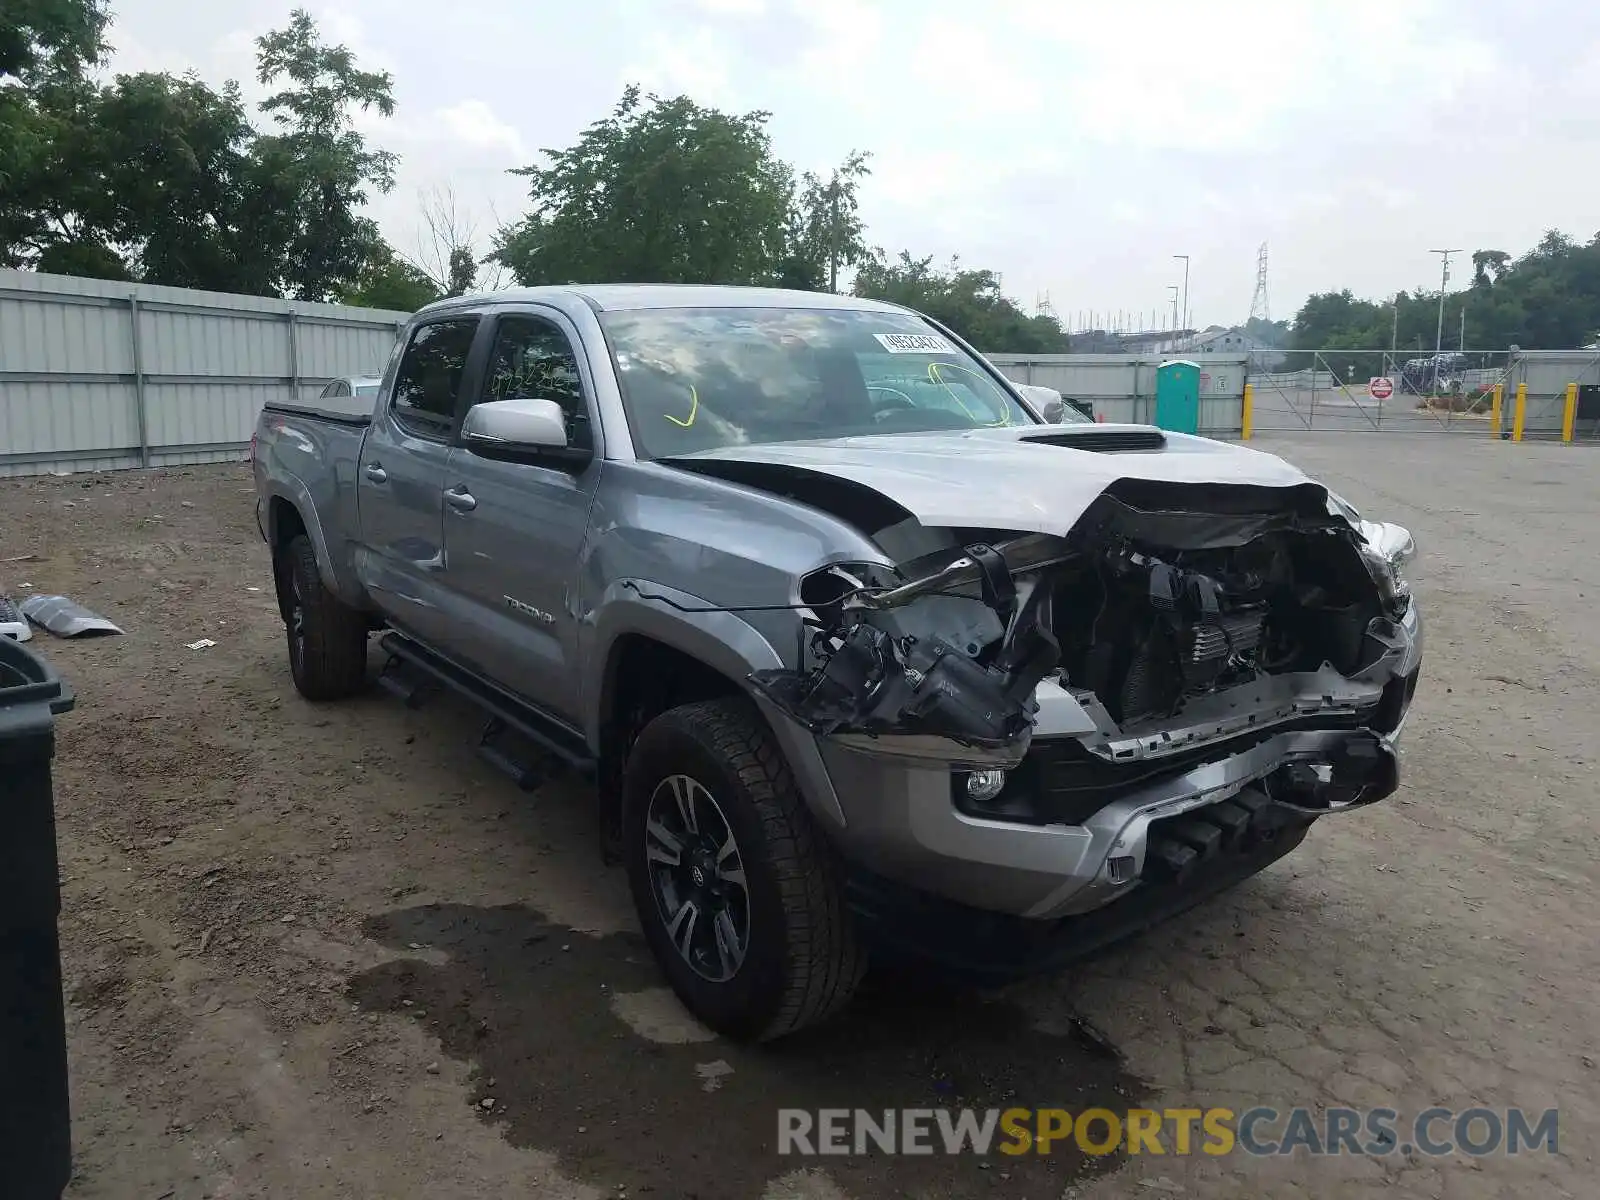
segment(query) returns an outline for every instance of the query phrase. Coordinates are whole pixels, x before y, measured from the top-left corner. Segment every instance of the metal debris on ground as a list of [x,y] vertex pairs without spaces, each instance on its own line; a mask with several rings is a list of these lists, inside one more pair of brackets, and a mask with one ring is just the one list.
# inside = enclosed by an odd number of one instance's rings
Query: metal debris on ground
[[63,596],[38,594],[30,596],[21,602],[20,609],[24,616],[57,636],[68,638],[89,635],[123,634],[123,630],[111,621]]
[[186,644],[186,648],[192,650],[204,650],[215,646],[216,642],[210,639],[202,639]]

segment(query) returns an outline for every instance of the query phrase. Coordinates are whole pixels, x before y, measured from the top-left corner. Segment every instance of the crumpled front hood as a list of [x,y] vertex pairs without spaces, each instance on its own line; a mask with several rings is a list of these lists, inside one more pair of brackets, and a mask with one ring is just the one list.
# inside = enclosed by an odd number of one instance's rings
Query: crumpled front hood
[[1147,426],[1097,424],[1092,427],[1055,425],[949,433],[878,435],[809,441],[732,446],[680,456],[678,462],[729,461],[791,467],[844,479],[868,487],[908,510],[926,527],[966,526],[1066,535],[1085,510],[1110,485],[1120,479],[1291,488],[1314,481],[1275,455],[1198,437],[1167,433],[1165,447],[1146,451],[1105,453],[1026,438],[1091,439],[1119,433],[1152,433]]

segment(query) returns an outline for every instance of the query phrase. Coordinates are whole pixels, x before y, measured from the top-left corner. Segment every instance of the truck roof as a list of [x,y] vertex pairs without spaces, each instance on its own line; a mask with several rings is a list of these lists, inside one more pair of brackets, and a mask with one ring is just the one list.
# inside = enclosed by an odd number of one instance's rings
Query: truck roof
[[886,302],[824,292],[764,287],[685,284],[637,284],[615,283],[555,285],[513,289],[448,298],[426,306],[420,313],[430,313],[463,306],[524,301],[579,300],[597,312],[606,311],[675,308],[799,308],[891,312],[907,312],[904,307]]

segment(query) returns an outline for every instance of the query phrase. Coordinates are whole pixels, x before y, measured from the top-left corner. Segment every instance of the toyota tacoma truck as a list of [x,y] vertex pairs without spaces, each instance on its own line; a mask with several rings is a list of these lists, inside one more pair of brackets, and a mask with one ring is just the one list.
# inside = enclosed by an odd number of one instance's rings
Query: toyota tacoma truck
[[398,340],[368,415],[346,405],[267,405],[252,443],[253,472],[295,687],[308,701],[334,701],[379,680],[414,703],[447,688],[483,709],[482,751],[529,787],[556,761],[594,778],[602,852],[624,865],[645,937],[666,978],[696,1017],[732,1037],[777,1038],[840,1010],[874,954],[928,956],[976,979],[998,981],[1070,961],[1220,892],[1294,849],[1317,820],[1379,802],[1397,788],[1396,744],[1418,681],[1423,631],[1403,569],[1414,545],[1406,529],[1369,520],[1282,459],[1238,445],[1040,409],[953,331],[902,306],[828,294],[703,286],[611,285],[537,288],[441,301],[413,315]]

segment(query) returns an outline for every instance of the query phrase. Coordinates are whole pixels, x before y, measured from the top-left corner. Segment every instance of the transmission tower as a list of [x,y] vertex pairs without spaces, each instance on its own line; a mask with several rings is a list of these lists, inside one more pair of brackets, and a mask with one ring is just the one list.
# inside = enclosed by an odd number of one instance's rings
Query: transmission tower
[[1271,322],[1268,284],[1268,245],[1263,241],[1258,250],[1255,291],[1252,298],[1249,315],[1251,319],[1259,318],[1265,322]]
[[1051,303],[1049,290],[1036,294],[1036,313],[1041,316],[1054,318],[1056,314]]

